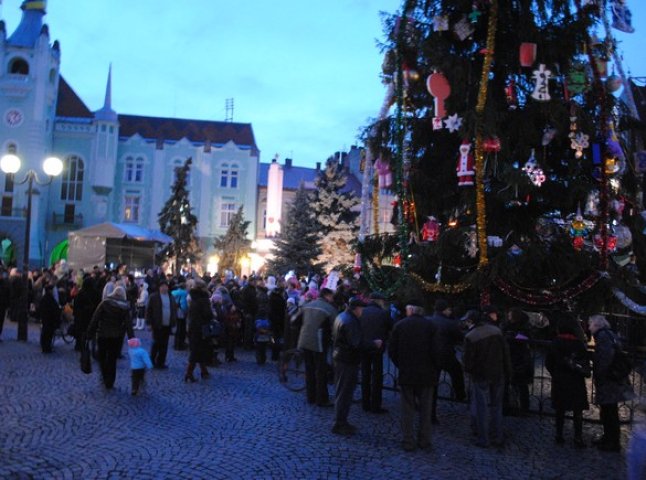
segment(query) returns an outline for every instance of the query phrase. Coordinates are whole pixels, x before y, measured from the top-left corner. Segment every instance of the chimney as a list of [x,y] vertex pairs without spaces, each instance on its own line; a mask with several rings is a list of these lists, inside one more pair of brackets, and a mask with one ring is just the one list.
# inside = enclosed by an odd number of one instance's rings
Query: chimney
[[291,168],[292,166],[292,159],[290,158],[286,158],[285,161],[285,168]]
[[316,170],[318,173],[321,169],[321,162],[316,162]]

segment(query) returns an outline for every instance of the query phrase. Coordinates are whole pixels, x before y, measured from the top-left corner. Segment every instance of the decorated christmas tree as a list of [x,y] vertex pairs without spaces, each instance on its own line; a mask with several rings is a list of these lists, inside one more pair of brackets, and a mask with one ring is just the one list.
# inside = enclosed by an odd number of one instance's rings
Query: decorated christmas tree
[[[392,189],[397,198],[394,219],[398,232],[393,236],[371,237],[365,223],[358,249],[363,261],[363,273],[373,287],[390,293],[409,284],[438,295],[460,294],[482,302],[517,303],[547,308],[582,305],[590,309],[609,307],[613,289],[626,290],[625,265],[632,251],[642,252],[641,179],[634,166],[634,154],[639,145],[637,113],[630,97],[622,94],[625,82],[612,27],[630,31],[630,15],[624,0],[405,0],[399,13],[385,17],[383,78],[388,88],[380,116],[364,130],[368,153],[364,181],[377,181],[371,170],[386,163],[393,174]],[[390,254],[390,268],[382,262]]]
[[175,181],[171,188],[171,195],[158,215],[158,219],[161,231],[170,236],[173,240],[162,252],[163,257],[173,259],[175,272],[179,272],[182,265],[195,262],[201,254],[198,241],[195,233],[198,220],[192,212],[187,185],[187,180],[190,170],[192,159],[188,157],[183,166],[175,168]]
[[272,252],[274,258],[267,262],[267,271],[273,274],[283,276],[290,271],[294,271],[298,278],[315,273],[320,273],[321,265],[314,262],[321,252],[319,236],[320,226],[313,214],[310,202],[310,193],[301,185],[297,191],[292,204],[287,212],[285,225],[281,225],[281,233],[275,240],[275,246]]
[[248,228],[251,222],[244,220],[244,211],[242,205],[235,214],[231,218],[226,233],[215,238],[214,243],[214,247],[220,258],[219,265],[220,272],[231,271],[237,275],[241,274],[241,260],[247,256],[251,250],[251,240],[248,239]]
[[326,167],[319,174],[315,180],[315,188],[311,200],[310,206],[312,214],[319,224],[319,239],[322,251],[317,261],[325,265],[328,270],[340,265],[345,266],[353,261],[352,245],[357,236],[359,211],[355,208],[359,205],[359,199],[347,186],[347,172],[338,160],[331,158],[326,163]]

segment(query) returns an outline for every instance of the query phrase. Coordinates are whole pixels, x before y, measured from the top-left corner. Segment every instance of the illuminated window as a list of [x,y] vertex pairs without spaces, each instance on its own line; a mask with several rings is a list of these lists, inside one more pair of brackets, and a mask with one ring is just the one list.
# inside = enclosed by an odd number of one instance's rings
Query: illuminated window
[[140,214],[141,197],[139,192],[126,192],[126,195],[124,197],[124,222],[135,223],[139,222]]

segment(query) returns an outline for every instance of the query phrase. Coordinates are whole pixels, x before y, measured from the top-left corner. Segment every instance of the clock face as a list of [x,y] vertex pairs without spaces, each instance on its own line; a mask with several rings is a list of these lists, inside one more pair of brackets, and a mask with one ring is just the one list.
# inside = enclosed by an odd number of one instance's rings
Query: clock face
[[23,115],[21,111],[17,109],[10,109],[6,111],[4,118],[7,125],[11,127],[16,127],[20,125],[23,121]]

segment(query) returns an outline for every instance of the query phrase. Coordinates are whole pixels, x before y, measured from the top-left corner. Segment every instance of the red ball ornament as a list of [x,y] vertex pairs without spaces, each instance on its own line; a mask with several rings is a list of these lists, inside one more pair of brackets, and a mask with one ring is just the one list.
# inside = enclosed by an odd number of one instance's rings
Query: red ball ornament
[[436,72],[428,76],[426,84],[429,92],[435,99],[435,117],[439,118],[443,118],[446,116],[446,112],[444,104],[444,100],[450,96],[451,88],[447,78],[442,73]]

